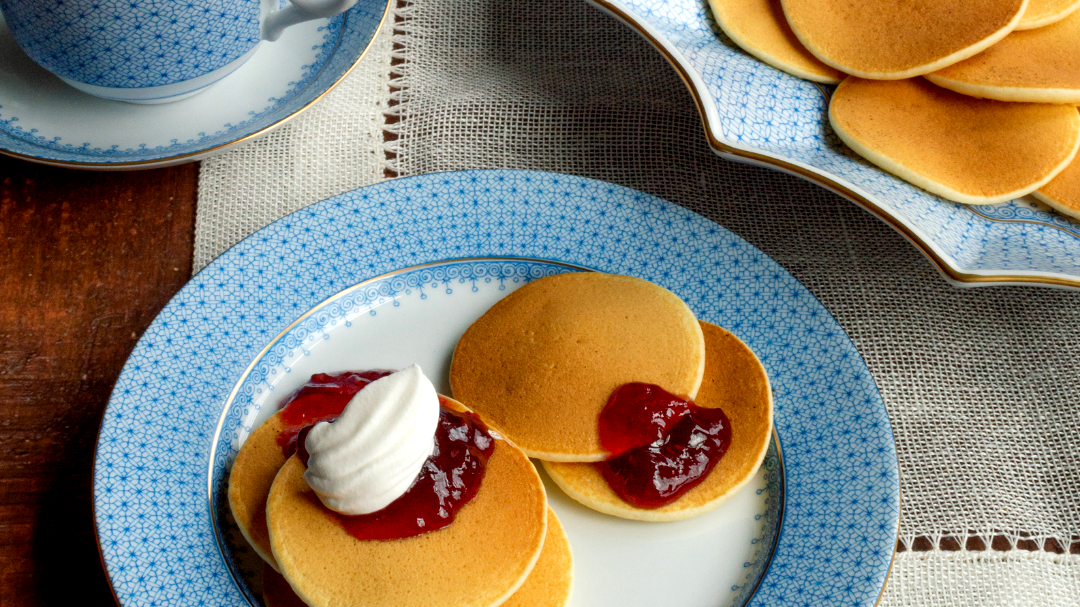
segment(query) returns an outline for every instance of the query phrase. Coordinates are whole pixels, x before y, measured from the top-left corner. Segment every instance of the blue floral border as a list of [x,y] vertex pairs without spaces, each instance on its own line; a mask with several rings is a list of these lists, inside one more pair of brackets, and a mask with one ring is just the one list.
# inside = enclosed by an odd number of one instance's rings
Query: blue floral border
[[686,209],[620,186],[572,176],[523,171],[467,171],[399,179],[356,190],[308,207],[256,232],[209,265],[173,298],[139,341],[118,380],[103,419],[94,467],[94,508],[102,557],[121,605],[221,605],[247,602],[220,553],[211,515],[210,473],[217,426],[229,395],[256,358],[298,318],[351,285],[405,268],[462,258],[505,257],[541,259],[645,278],[667,287],[684,299],[699,318],[724,326],[753,348],[768,371],[774,392],[776,433],[783,448],[784,483],[783,520],[769,568],[751,599],[750,606],[834,602],[871,607],[880,595],[895,546],[899,508],[899,481],[894,443],[884,405],[855,347],[820,303],[780,266],[737,236]]

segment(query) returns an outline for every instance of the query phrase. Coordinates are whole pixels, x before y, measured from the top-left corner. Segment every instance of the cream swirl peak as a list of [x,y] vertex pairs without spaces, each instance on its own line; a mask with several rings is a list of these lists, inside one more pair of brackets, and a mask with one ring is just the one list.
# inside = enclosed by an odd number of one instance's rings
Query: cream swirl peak
[[309,455],[305,479],[326,507],[342,514],[355,515],[369,514],[383,509],[406,492],[418,476],[426,460],[432,455],[440,408],[437,391],[418,365],[412,366],[372,382],[352,398],[335,422],[322,422],[311,428],[304,445]]

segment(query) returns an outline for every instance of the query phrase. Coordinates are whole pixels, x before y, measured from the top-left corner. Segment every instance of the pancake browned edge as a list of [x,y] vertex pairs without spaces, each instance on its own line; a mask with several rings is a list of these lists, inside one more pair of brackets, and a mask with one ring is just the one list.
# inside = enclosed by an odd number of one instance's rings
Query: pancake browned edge
[[462,607],[489,607],[502,604],[522,585],[540,557],[547,529],[547,499],[540,477],[524,453],[506,440],[496,440],[496,448],[488,461],[479,493],[459,511],[452,525],[422,535],[390,541],[362,541],[350,536],[304,480],[305,465],[293,455],[278,472],[267,502],[267,519],[273,553],[282,573],[298,596],[311,606],[352,605],[407,607],[426,607],[437,604],[450,604]]
[[714,509],[740,490],[754,475],[765,458],[771,436],[773,417],[772,393],[764,367],[748,346],[731,333],[715,325],[702,322],[706,345],[706,372],[696,403],[701,407],[721,407],[731,423],[732,441],[727,451],[705,480],[674,502],[657,509],[637,508],[625,502],[611,489],[595,464],[578,464],[543,462],[544,468],[555,483],[568,495],[577,501],[599,512],[623,518],[654,522],[675,521],[693,517]]
[[1080,220],[1080,160],[1075,160],[1053,180],[1032,194],[1037,198],[1063,214]]
[[983,51],[1004,38],[1020,21],[1029,0],[953,0],[946,2],[938,0],[783,0],[783,7],[789,23],[802,44],[823,62],[845,73],[869,79],[905,79],[933,72]]
[[976,56],[926,76],[931,81],[940,86],[969,96],[1013,102],[1068,104],[1080,105],[1080,11],[1052,25],[1033,30],[1014,32],[997,44]]
[[721,28],[737,45],[754,57],[771,66],[803,79],[828,84],[838,84],[846,75],[823,63],[804,47],[791,29],[784,15],[780,0],[708,0],[713,14]]
[[[573,585],[573,559],[570,543],[556,514],[549,508],[547,514],[548,524],[544,544],[539,557],[528,577],[519,589],[504,603],[502,607],[564,607],[569,603]],[[297,595],[284,577],[266,563],[263,575],[263,597],[266,607],[308,607]]]
[[659,385],[677,395],[695,396],[700,386],[705,362],[703,337],[692,310],[677,295],[662,287],[640,278],[592,272],[577,272],[545,277],[525,285],[496,303],[467,329],[456,345],[449,376],[453,395],[479,414],[489,426],[514,442],[533,458],[555,461],[600,461],[607,458],[597,435],[596,420],[615,388],[632,380]]
[[571,546],[559,519],[549,507],[547,516],[548,526],[543,548],[536,564],[523,585],[504,603],[502,607],[564,607],[569,604],[573,586],[573,560]]
[[902,179],[946,199],[972,205],[1001,203],[1026,195],[1048,183],[1072,161],[1080,147],[1080,115],[1071,106],[991,101],[965,96],[937,86],[921,78],[897,81],[875,81],[849,77],[835,90],[830,104],[829,121],[841,140],[862,157]]
[[1028,6],[1016,30],[1028,30],[1048,26],[1067,17],[1080,8],[1080,0],[1029,0]]
[[279,411],[253,430],[242,446],[233,464],[228,483],[228,501],[232,515],[244,537],[259,556],[276,570],[277,564],[271,553],[269,535],[267,530],[265,506],[274,479],[286,459],[281,447],[277,443],[277,438],[284,428]]

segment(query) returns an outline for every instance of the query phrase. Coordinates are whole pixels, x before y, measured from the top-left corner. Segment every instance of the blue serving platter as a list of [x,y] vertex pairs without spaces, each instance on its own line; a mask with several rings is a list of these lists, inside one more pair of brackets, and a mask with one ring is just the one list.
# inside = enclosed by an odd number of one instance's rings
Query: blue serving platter
[[826,117],[832,88],[800,79],[763,63],[744,52],[726,36],[712,18],[707,0],[588,0],[629,25],[654,45],[679,73],[696,101],[710,146],[724,158],[765,166],[802,177],[847,197],[880,218],[918,247],[951,282],[961,287],[1016,284],[1080,288],[1080,223],[1057,213],[1031,196],[998,205],[972,206],[945,201],[878,169],[853,153],[834,134]]

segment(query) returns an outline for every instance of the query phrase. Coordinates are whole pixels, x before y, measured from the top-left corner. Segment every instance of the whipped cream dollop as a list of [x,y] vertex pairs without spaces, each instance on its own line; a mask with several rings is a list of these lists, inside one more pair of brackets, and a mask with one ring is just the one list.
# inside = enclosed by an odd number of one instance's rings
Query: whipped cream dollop
[[420,473],[425,462],[433,453],[440,412],[438,393],[418,365],[412,366],[372,382],[354,396],[336,421],[316,424],[306,437],[305,446],[309,456],[305,479],[326,507],[342,514],[353,515],[369,514],[383,509],[406,492]]

